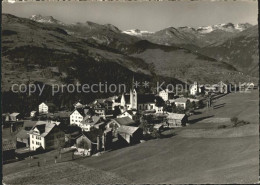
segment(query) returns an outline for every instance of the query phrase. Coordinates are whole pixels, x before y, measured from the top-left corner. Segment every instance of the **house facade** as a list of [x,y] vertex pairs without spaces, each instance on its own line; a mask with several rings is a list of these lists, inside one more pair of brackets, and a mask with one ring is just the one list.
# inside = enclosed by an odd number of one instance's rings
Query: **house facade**
[[29,133],[30,139],[30,150],[35,150],[41,147],[45,150],[54,149],[56,149],[63,146],[65,142],[65,134],[55,123],[46,121],[38,121],[35,126],[31,129]]
[[190,88],[190,93],[191,95],[195,95],[199,94],[199,88],[200,90],[198,83],[197,82],[193,82],[195,83],[191,85]]
[[117,118],[113,119],[107,123],[106,128],[107,129],[112,129],[113,132],[116,133],[118,128],[124,125],[127,126],[132,126],[136,124],[134,120],[133,120],[128,117],[123,117],[121,118]]
[[46,103],[42,102],[38,107],[38,110],[40,114],[46,114],[50,112],[54,112],[55,108],[55,105],[52,103]]
[[78,110],[80,109],[75,109],[70,115],[70,124],[72,125],[74,124],[80,126],[80,125],[82,122],[85,115],[84,113],[84,109],[83,111]]
[[166,89],[161,91],[157,94],[165,101],[167,101],[169,98],[169,93],[168,89]]
[[178,107],[183,107],[181,108],[186,109],[187,100],[189,99],[186,98],[178,98],[174,100],[175,105]]

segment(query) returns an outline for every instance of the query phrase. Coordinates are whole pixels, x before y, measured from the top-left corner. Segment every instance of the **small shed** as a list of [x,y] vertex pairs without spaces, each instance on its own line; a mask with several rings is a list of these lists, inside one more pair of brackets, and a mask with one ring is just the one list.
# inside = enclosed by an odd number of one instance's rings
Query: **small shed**
[[187,121],[188,123],[188,118],[186,114],[169,113],[168,113],[167,119],[167,123],[169,127],[170,128],[179,127],[186,126]]
[[10,121],[18,121],[22,119],[22,117],[20,113],[15,112],[11,114],[10,114],[9,118],[10,116]]
[[142,129],[138,127],[128,126],[122,126],[118,128],[118,139],[122,142],[124,142],[128,144],[134,144],[139,143],[142,138],[143,134],[143,133]]

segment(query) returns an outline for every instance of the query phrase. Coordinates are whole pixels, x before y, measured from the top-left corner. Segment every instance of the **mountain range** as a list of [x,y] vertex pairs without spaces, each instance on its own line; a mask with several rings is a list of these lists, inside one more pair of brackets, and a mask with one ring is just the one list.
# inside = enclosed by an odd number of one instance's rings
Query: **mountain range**
[[139,31],[141,30],[122,31],[113,25],[109,24],[102,25],[88,21],[84,23],[66,24],[50,16],[33,15],[30,19],[17,17],[9,14],[3,14],[2,17],[2,88],[9,89],[11,83],[26,81],[41,81],[45,83],[84,82],[108,81],[116,83],[123,82],[131,83],[130,76],[134,75],[137,79],[144,80],[144,79],[155,82],[157,79],[166,80],[176,83],[191,83],[195,81],[202,83],[214,83],[221,80],[226,81],[244,81],[252,79],[258,75],[258,27],[247,24],[241,24],[235,25],[231,23],[199,28],[182,27],[178,28],[171,27],[155,32]]

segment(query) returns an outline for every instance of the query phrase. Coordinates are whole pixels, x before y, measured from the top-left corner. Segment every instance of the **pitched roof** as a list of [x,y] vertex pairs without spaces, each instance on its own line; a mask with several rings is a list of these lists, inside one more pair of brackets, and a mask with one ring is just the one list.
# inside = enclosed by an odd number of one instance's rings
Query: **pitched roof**
[[77,111],[84,117],[87,115],[91,115],[92,114],[89,108],[78,108],[74,110],[70,115],[74,113],[76,111]]
[[16,149],[16,146],[14,142],[10,140],[3,140],[2,146],[2,150],[5,151],[9,150]]
[[167,117],[171,119],[174,119],[181,120],[187,115],[183,114],[171,113],[166,113],[169,115]]
[[42,102],[40,105],[44,103],[45,105],[55,107],[55,104],[54,104],[50,102]]
[[28,133],[30,132],[23,129],[21,130],[17,133],[16,137],[22,139],[28,139],[29,138],[29,134]]
[[34,129],[37,128],[40,132],[40,136],[44,137],[48,135],[49,133],[56,125],[53,123],[45,121],[38,121],[35,126],[31,129],[29,133],[32,134]]
[[129,114],[133,116],[134,115],[132,110],[127,110],[123,112],[119,115],[121,115],[127,112]]
[[54,116],[62,117],[60,118],[65,118],[70,117],[70,112],[66,111],[58,111],[60,112],[56,112],[55,111]]
[[19,115],[21,113],[17,113],[15,112],[11,114],[10,115],[10,116],[14,116],[15,117]]
[[164,125],[162,124],[155,124],[154,127],[156,129],[158,129]]
[[186,103],[187,102],[187,98],[177,98],[177,100],[176,98],[174,102],[181,103]]
[[29,127],[30,128],[34,127],[36,125],[37,121],[28,120],[24,120],[23,128],[24,127],[25,128]]
[[91,142],[96,143],[97,142],[97,138],[98,136],[102,136],[103,135],[103,131],[99,130],[93,130],[95,131],[83,132],[82,135],[88,138]]
[[118,124],[123,125],[130,125],[134,123],[135,123],[131,118],[127,117],[122,117],[124,118],[116,118],[114,119]]
[[128,126],[122,125],[124,126],[119,127],[117,131],[119,132],[117,133],[123,133],[132,134],[138,130],[140,128],[138,127]]
[[96,125],[101,119],[101,117],[97,116],[93,116],[89,118],[87,117],[84,118],[82,123],[85,124],[92,125]]

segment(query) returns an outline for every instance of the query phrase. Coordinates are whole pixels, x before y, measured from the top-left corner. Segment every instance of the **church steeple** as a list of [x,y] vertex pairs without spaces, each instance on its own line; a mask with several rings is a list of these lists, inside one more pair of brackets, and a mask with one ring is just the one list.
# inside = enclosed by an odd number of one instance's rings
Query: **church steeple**
[[134,79],[134,75],[133,73],[132,82],[131,88],[133,91],[134,87],[134,83],[135,83]]
[[137,107],[137,93],[134,87],[134,83],[135,83],[134,79],[134,75],[133,74],[132,83],[132,88],[130,90],[130,103],[131,109],[135,109],[136,111]]

